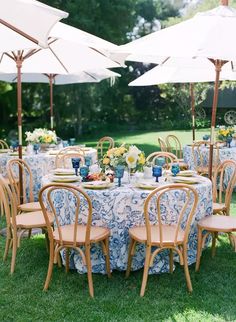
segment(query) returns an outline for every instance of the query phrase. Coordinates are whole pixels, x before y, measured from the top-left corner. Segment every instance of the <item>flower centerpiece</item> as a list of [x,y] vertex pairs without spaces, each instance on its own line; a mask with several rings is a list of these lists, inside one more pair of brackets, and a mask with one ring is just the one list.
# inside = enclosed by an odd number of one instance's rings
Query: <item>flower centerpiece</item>
[[101,166],[106,169],[111,168],[112,169],[118,165],[123,165],[130,169],[132,171],[130,172],[142,171],[145,164],[145,154],[134,145],[131,145],[123,144],[119,147],[113,148],[108,150],[106,154],[103,157],[101,161]]
[[223,126],[219,126],[218,133],[218,139],[222,141],[228,141],[230,138],[232,141],[232,138],[235,132],[234,129],[235,128]]
[[35,144],[37,143],[41,145],[41,147],[47,147],[51,144],[56,144],[57,142],[57,137],[55,131],[44,129],[46,128],[38,128],[31,132],[29,131],[25,132],[26,136],[26,141],[30,144]]

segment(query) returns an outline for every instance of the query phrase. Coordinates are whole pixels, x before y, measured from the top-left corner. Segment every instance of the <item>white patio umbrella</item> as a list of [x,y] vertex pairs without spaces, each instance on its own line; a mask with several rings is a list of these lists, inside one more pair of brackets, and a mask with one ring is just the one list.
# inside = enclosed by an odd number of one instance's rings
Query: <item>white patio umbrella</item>
[[236,28],[236,10],[228,6],[228,0],[221,0],[221,6],[209,11],[198,13],[192,18],[183,22],[148,35],[123,46],[118,51],[133,55],[128,56],[128,60],[133,60],[157,63],[167,61],[171,57],[180,57],[187,58],[202,57],[211,61],[215,68],[215,84],[212,110],[211,133],[211,139],[209,165],[209,177],[212,178],[212,164],[213,154],[214,134],[216,115],[218,96],[219,81],[221,69],[228,62],[233,68],[234,64],[233,61],[236,60],[236,42],[233,41]]
[[[192,119],[192,126],[193,140],[195,140],[195,109],[194,102],[193,83],[206,82],[213,82],[215,79],[215,70],[214,66],[210,61],[200,57],[201,58],[190,59],[192,58],[171,58],[165,63],[155,67],[130,83],[129,82],[129,86],[147,86],[168,83],[190,83],[190,95],[191,99]],[[229,63],[222,66],[222,71],[220,76],[220,80],[236,80],[236,72],[232,71],[230,64]]]
[[[28,73],[22,74],[21,79],[23,83],[49,83],[50,87],[50,123],[51,129],[54,129],[54,123],[53,100],[53,85],[61,85],[79,83],[96,83],[108,78],[120,77],[120,74],[114,72],[107,69],[95,69],[91,70],[82,71],[77,74],[48,74],[32,73]],[[17,82],[17,74],[0,74],[0,80],[7,82]]]

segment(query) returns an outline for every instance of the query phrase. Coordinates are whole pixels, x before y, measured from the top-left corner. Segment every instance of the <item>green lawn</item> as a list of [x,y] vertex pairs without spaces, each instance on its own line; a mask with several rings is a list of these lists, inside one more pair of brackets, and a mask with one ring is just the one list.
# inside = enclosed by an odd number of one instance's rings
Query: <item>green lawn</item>
[[[24,239],[17,255],[16,269],[14,275],[10,277],[10,257],[6,263],[0,262],[0,321],[24,322],[31,321],[53,321],[57,322],[68,321],[94,321],[99,322],[112,321],[148,321],[236,321],[236,293],[235,289],[236,273],[236,256],[225,237],[221,237],[218,245],[216,257],[212,260],[209,249],[205,250],[202,257],[200,272],[195,274],[194,265],[190,266],[190,271],[193,287],[193,294],[188,294],[186,287],[183,269],[178,264],[172,275],[166,274],[149,276],[146,293],[144,298],[139,297],[142,275],[142,271],[133,272],[128,280],[124,279],[124,272],[113,272],[112,279],[108,280],[106,276],[95,274],[93,276],[95,292],[95,298],[91,299],[89,295],[86,275],[80,275],[73,271],[66,274],[63,269],[54,268],[53,277],[48,293],[42,291],[47,269],[48,257],[43,236],[39,235],[31,239]],[[146,147],[156,148],[156,140],[158,135],[165,137],[164,133],[147,133],[132,135],[114,135],[115,141],[131,143]],[[182,143],[191,142],[191,132],[174,131],[175,135],[182,136]],[[5,239],[0,236],[0,258],[3,254]],[[95,142],[97,137],[85,143]],[[200,139],[205,132],[198,133]],[[0,223],[4,227],[3,218]],[[235,206],[233,210],[236,215]]]

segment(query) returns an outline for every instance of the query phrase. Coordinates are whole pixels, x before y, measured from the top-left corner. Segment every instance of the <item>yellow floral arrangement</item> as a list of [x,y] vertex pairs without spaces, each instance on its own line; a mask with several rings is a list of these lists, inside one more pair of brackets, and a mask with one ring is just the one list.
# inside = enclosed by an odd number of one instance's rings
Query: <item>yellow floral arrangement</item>
[[26,140],[29,144],[30,143],[55,144],[57,143],[57,137],[55,132],[50,130],[39,128],[37,130],[36,128],[33,132],[27,131],[29,132],[25,132],[26,136]]
[[228,138],[232,138],[233,137],[235,133],[234,128],[230,127],[220,126],[218,130],[218,139],[224,141]]
[[118,165],[124,165],[131,169],[133,171],[140,171],[142,170],[146,160],[145,158],[145,154],[134,145],[129,145],[123,144],[119,147],[113,148],[108,150],[106,154],[103,157],[101,161],[101,166],[104,168],[113,168]]

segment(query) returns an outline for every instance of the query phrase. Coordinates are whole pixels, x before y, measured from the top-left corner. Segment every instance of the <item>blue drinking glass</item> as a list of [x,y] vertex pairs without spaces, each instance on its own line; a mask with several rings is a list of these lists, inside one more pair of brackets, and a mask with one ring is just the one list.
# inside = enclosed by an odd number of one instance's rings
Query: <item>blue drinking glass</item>
[[82,177],[82,181],[84,181],[87,176],[89,172],[89,168],[85,165],[86,166],[81,166],[80,169],[80,176]]
[[159,179],[158,178],[162,176],[162,167],[158,165],[154,165],[152,169],[153,176],[156,178],[156,182],[158,182]]
[[68,140],[62,140],[63,149],[64,147],[68,147],[69,145],[69,144]]
[[178,163],[173,163],[171,167],[171,171],[174,176],[176,176],[180,171],[180,167]]
[[231,148],[229,147],[231,147],[230,144],[232,141],[232,137],[227,137],[226,141],[227,145],[227,147]]
[[37,155],[40,148],[40,144],[39,143],[35,143],[33,146],[33,150],[35,151],[35,155],[36,153]]
[[206,141],[208,141],[210,137],[210,135],[206,134],[203,136],[203,140]]
[[72,165],[72,166],[75,170],[75,173],[77,177],[78,175],[78,170],[80,167],[81,158],[73,158],[71,159]]
[[121,165],[117,165],[114,169],[114,173],[116,178],[118,178],[118,185],[120,188],[121,184],[121,178],[122,178],[124,174],[125,166]]
[[159,157],[155,159],[155,165],[159,166],[164,167],[166,163],[165,157]]
[[85,165],[88,167],[90,167],[92,164],[92,157],[90,156],[86,156],[84,157],[85,161]]
[[75,144],[76,139],[75,138],[71,138],[69,139],[70,145],[70,146],[74,146]]
[[13,152],[17,151],[18,147],[19,146],[18,141],[12,141],[11,144]]

